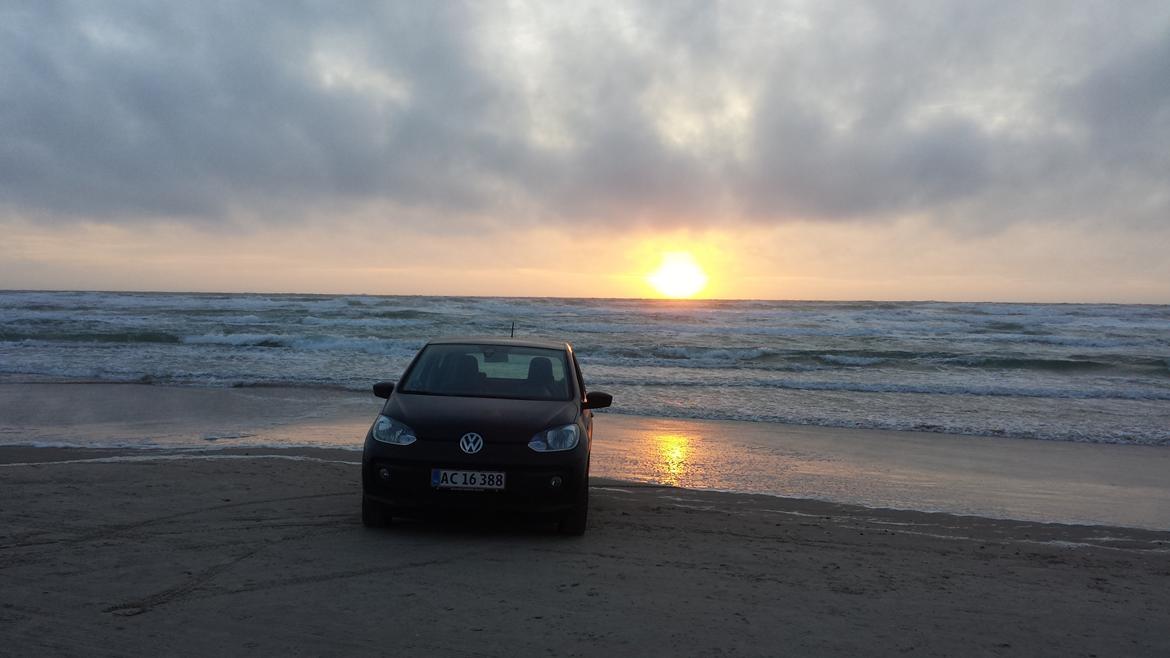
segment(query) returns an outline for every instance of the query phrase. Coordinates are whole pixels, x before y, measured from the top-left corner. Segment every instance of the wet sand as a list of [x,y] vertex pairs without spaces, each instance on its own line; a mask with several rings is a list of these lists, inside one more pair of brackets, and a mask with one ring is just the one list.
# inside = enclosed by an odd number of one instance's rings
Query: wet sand
[[1170,531],[1170,447],[1098,444],[951,435],[935,433],[834,428],[746,422],[653,418],[607,415],[601,418],[594,447],[594,472],[619,478],[679,485],[683,487],[765,493],[843,503],[1031,521],[1115,525]]
[[16,655],[411,653],[425,655],[780,655],[1168,655],[1170,646],[1170,533],[1091,526],[1065,526],[858,507],[777,497],[706,492],[597,480],[592,489],[590,526],[584,538],[560,538],[545,526],[504,519],[399,522],[387,530],[367,530],[360,525],[358,475],[352,451],[241,449],[192,455],[117,451],[3,448],[0,457],[0,628],[5,639],[0,652]]
[[[1170,531],[1170,447],[1091,444],[761,423],[636,417],[600,412],[594,439],[592,473],[602,477],[696,488],[772,494],[865,506],[934,511],[1021,520],[1100,524]],[[307,445],[357,450],[381,402],[368,393],[303,388],[200,389],[132,384],[96,384],[0,380],[0,444],[92,446],[125,445],[191,449]]]

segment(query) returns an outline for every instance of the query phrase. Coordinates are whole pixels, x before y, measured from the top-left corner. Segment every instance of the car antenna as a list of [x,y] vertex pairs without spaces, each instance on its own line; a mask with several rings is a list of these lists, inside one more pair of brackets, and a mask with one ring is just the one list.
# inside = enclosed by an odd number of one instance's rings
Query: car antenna
[[511,333],[510,337],[514,338],[515,332],[515,322],[513,321],[511,325]]

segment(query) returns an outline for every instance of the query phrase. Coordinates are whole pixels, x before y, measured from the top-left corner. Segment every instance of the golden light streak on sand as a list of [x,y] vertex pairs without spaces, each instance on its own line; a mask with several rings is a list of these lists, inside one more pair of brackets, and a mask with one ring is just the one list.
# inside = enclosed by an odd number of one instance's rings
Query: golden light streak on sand
[[685,436],[678,434],[662,434],[654,437],[654,441],[657,451],[657,469],[662,483],[677,486],[690,474],[691,466],[689,460],[691,449],[689,439]]

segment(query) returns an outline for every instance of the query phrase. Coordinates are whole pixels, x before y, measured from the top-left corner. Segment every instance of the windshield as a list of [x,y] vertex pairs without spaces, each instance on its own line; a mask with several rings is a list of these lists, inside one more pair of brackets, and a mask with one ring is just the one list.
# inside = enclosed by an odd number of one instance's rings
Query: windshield
[[566,353],[562,350],[504,345],[434,344],[426,347],[406,375],[399,390],[404,393],[477,397],[494,397],[518,399],[567,401],[571,399]]

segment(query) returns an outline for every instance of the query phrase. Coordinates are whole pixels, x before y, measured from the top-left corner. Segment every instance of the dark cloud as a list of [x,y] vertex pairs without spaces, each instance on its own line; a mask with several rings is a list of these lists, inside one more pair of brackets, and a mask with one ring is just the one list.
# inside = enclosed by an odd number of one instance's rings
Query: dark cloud
[[974,226],[1074,219],[1165,223],[1170,213],[1170,13],[1164,3],[844,3],[649,3],[614,7],[466,5],[447,3],[297,3],[47,2],[7,3],[0,13],[0,208],[10,216],[126,222],[165,218],[213,224],[244,216],[272,222],[326,216],[365,204],[444,225],[492,222],[594,221],[702,225],[725,221],[871,219],[913,214]]

